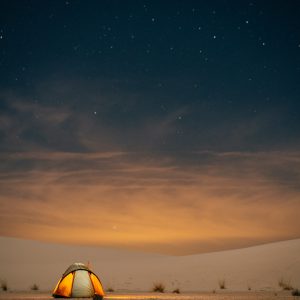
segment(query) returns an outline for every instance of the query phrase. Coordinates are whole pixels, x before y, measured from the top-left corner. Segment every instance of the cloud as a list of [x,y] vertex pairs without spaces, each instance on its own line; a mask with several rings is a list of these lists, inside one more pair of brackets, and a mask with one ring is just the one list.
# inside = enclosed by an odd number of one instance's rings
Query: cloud
[[[207,150],[220,152],[241,151],[266,151],[300,149],[295,134],[294,122],[289,121],[289,111],[275,105],[270,108],[262,107],[254,113],[250,108],[245,110],[245,105],[236,105],[226,106],[222,101],[217,99],[208,101],[204,96],[197,101],[185,105],[176,98],[174,92],[168,93],[163,90],[158,91],[143,81],[118,81],[111,79],[99,78],[91,80],[86,80],[58,78],[57,80],[46,80],[39,82],[28,92],[18,91],[2,91],[0,95],[2,99],[2,108],[0,112],[0,119],[1,127],[0,132],[1,150],[6,151],[45,150],[70,152],[137,151],[151,152],[156,151],[182,152],[202,150]],[[184,89],[184,82],[179,85]],[[181,90],[177,85],[176,90]]]
[[176,104],[166,107],[150,91],[148,96],[133,85],[137,82],[126,83],[101,80],[91,82],[75,80],[54,82],[48,81],[39,84],[27,95],[19,91],[1,93],[0,138],[0,234],[62,242],[116,246],[175,254],[195,253],[240,247],[265,242],[299,237],[300,224],[296,215],[299,208],[300,157],[296,142],[285,146],[281,141],[275,148],[273,139],[260,142],[272,128],[278,112],[247,116],[239,116],[237,111],[228,113],[223,120],[219,114],[197,105],[181,106]]
[[[7,163],[12,165],[10,175],[1,177],[0,182],[1,196],[1,235],[16,236],[69,243],[79,243],[123,247],[175,254],[197,253],[252,245],[265,242],[299,237],[300,224],[296,215],[300,207],[299,194],[300,159],[296,153],[214,153],[210,152],[186,153],[182,160],[166,155],[154,155],[148,158],[140,153],[42,153],[21,153],[18,157],[8,154],[7,158],[2,157]],[[188,163],[190,154],[198,157],[200,163]],[[26,162],[31,162],[34,156],[34,161],[29,168]],[[272,174],[274,170],[282,176]]]

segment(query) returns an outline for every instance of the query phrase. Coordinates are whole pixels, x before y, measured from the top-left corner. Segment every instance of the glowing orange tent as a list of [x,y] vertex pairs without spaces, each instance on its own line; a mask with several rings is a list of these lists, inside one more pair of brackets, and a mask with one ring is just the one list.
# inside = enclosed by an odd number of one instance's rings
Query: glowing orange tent
[[103,298],[104,292],[100,281],[96,274],[95,274],[85,265],[81,263],[74,263],[65,271],[55,288],[52,295],[56,298],[69,298],[92,297],[96,294],[99,298]]

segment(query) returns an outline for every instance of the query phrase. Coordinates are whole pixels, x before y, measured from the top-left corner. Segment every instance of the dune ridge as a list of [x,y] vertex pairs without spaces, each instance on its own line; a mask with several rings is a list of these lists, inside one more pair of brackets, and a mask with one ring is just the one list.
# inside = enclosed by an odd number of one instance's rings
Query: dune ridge
[[237,291],[254,290],[279,290],[278,281],[283,278],[296,288],[300,288],[300,239],[296,239],[240,249],[184,256],[172,256],[98,247],[77,246],[56,244],[5,237],[0,237],[0,279],[5,280],[11,290],[28,290],[35,282],[41,290],[51,290],[67,267],[74,262],[90,263],[94,272],[99,275],[105,288],[112,287],[116,290],[125,291],[147,291],[151,290],[153,282],[164,282],[167,292],[179,287],[181,291],[210,291],[214,289],[219,290],[219,280],[224,280],[227,290]]

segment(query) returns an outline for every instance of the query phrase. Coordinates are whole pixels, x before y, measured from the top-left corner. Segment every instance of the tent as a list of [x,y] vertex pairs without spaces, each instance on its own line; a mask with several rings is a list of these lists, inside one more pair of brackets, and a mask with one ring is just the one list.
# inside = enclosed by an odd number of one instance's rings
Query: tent
[[66,270],[57,284],[53,292],[53,297],[58,298],[71,298],[88,297],[103,298],[104,292],[100,281],[96,274],[95,274],[85,265],[81,263],[74,263]]

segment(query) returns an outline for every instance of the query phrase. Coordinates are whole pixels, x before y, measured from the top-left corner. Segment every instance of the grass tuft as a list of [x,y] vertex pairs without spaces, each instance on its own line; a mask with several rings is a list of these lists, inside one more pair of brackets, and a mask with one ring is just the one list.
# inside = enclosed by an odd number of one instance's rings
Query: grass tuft
[[35,291],[39,290],[39,286],[37,284],[33,284],[30,288],[31,290]]
[[162,283],[154,283],[153,286],[152,290],[153,292],[157,292],[164,293],[165,289],[165,285]]
[[290,282],[291,281],[287,281],[283,278],[281,278],[278,282],[279,287],[280,287],[284,290],[293,290],[293,288]]
[[221,289],[226,289],[226,284],[225,279],[222,279],[218,281],[219,287]]
[[8,289],[8,288],[7,284],[5,280],[2,280],[1,283],[1,288],[3,291],[7,291]]
[[295,296],[300,296],[300,290],[299,289],[295,289],[292,291],[292,295]]
[[181,292],[179,288],[177,288],[173,290],[172,293],[180,294]]

